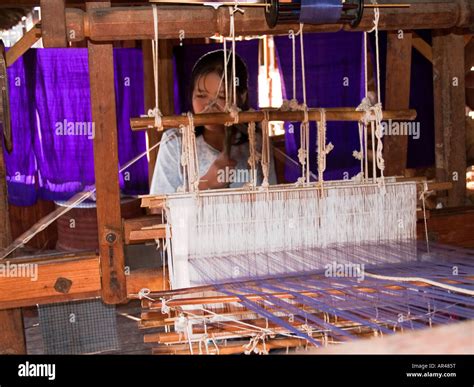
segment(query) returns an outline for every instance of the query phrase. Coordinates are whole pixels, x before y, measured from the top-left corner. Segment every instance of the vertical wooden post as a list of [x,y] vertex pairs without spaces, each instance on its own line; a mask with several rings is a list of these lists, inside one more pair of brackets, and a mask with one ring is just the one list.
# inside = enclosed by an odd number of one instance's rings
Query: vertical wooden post
[[[0,354],[26,354],[26,349],[22,313],[21,309],[0,310]],[[0,250],[8,246],[11,242],[11,233],[9,217],[6,182],[6,170],[3,155],[3,148],[0,142]]]
[[464,37],[447,31],[433,31],[433,71],[434,93],[436,177],[440,180],[453,181],[453,188],[449,191],[446,203],[450,207],[464,205],[466,190],[466,141],[465,118],[465,82],[464,59]]
[[[99,236],[99,248],[101,267],[102,297],[105,303],[115,304],[125,300],[127,296],[124,267],[124,254],[121,221],[120,192],[119,188],[118,169],[119,162],[118,158],[117,131],[115,98],[114,79],[113,48],[111,43],[95,43],[88,41],[88,48],[91,96],[92,117],[95,127],[94,150],[94,163],[97,194],[97,212]],[[86,3],[86,9],[110,7],[110,2],[101,2],[91,3]]]
[[42,17],[41,24],[42,38],[44,47],[67,47],[66,23],[65,8],[65,0],[41,0],[40,3]]
[[[387,55],[385,96],[385,109],[389,110],[393,109],[398,110],[408,109],[410,100],[411,63],[412,61],[412,33],[403,31],[389,31],[387,37]],[[401,135],[387,135],[384,139],[384,157],[387,162],[385,174],[388,176],[397,175],[404,175],[405,173],[407,159],[408,135]]]
[[[160,40],[159,45],[158,73],[159,85],[159,107],[163,115],[170,114],[174,114],[174,88],[173,65],[173,41],[168,39],[166,40]],[[144,65],[144,82],[145,104],[146,111],[155,106],[154,74],[152,48],[150,40],[142,40],[142,46]],[[149,129],[147,132],[149,148],[161,140],[162,133],[160,133],[155,129]],[[149,159],[149,179],[151,183],[157,156],[158,148],[150,152]]]

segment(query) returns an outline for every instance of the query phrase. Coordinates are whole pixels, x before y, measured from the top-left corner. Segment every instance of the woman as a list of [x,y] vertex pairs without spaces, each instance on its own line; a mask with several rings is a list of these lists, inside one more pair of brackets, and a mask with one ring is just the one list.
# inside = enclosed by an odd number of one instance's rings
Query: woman
[[[200,179],[199,190],[240,187],[248,182],[250,177],[248,162],[249,156],[249,144],[246,125],[232,125],[232,139],[229,158],[224,152],[225,128],[224,124],[213,124],[211,125],[199,126],[195,128]],[[224,54],[222,50],[217,50],[206,54],[199,59],[193,68],[190,85],[190,92],[193,114],[220,112],[225,111],[224,60]],[[178,129],[169,129],[163,135],[156,163],[150,191],[151,194],[162,194],[173,193],[184,184],[181,163],[181,139]],[[242,111],[249,110],[248,97],[248,75],[246,66],[240,57],[236,55],[237,99],[237,105]],[[269,184],[276,184],[276,177],[272,153],[269,174]],[[261,152],[261,135],[257,133],[257,150]],[[262,173],[260,167],[257,174],[259,185],[262,180]],[[227,76],[230,84],[232,78],[229,65]],[[228,63],[233,63],[231,57]]]

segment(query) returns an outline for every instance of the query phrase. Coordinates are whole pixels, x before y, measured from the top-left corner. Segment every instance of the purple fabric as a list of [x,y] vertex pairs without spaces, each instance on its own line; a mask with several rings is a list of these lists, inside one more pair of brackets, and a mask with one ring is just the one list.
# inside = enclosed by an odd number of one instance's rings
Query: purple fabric
[[[355,107],[359,105],[364,93],[363,62],[363,33],[349,32],[304,34],[307,102],[309,107]],[[352,151],[360,149],[357,122],[329,122],[327,126],[327,143],[332,142],[334,148],[327,157],[327,166],[324,178],[328,180],[349,178],[360,172],[360,162],[352,156]],[[282,75],[283,96],[288,99],[292,99],[292,56],[291,41],[288,36],[275,37],[275,41],[280,70]],[[287,153],[293,160],[297,160],[297,155],[300,142],[299,129],[299,123],[294,123],[294,132],[289,131],[287,122],[285,136]],[[302,95],[301,66],[299,46],[299,38],[296,37],[296,96],[299,102],[303,100]],[[317,176],[316,133],[316,123],[311,123],[310,129],[311,157],[310,169]],[[290,163],[286,163],[285,176],[289,182],[294,182],[301,174],[301,169]],[[348,86],[343,84],[347,76]]]
[[[38,195],[35,187],[36,181],[36,166],[32,140],[36,121],[35,110],[30,107],[34,104],[35,98],[32,85],[34,81],[34,75],[32,71],[36,59],[36,51],[29,50],[11,66],[8,70],[12,132],[13,140],[13,150],[10,155],[4,151],[4,155],[6,167],[6,177],[10,202],[16,204],[31,205],[36,202]],[[25,64],[29,64],[33,66],[28,66]]]
[[[179,74],[176,82],[178,94],[175,87],[175,111],[177,115],[191,110],[188,101],[188,89],[193,66],[200,57],[208,52],[223,48],[223,44],[202,44],[200,45],[190,45],[176,46],[174,49],[174,56],[176,69],[175,74]],[[253,40],[249,41],[236,42],[236,52],[243,60],[247,66],[249,76],[248,81],[250,106],[256,110],[258,107],[258,40]],[[230,50],[230,42],[226,47]]]
[[[10,203],[18,205],[31,205],[39,198],[49,200],[64,200],[94,184],[93,151],[93,138],[96,129],[91,119],[91,112],[87,49],[77,48],[47,49],[31,50],[9,70],[9,74],[12,115],[12,130],[14,134],[14,153],[6,156],[8,189]],[[143,72],[143,61],[141,51],[137,49],[114,49],[115,88],[119,145],[119,161],[123,164],[145,150],[145,133],[131,133],[129,119],[144,113]],[[121,175],[121,186],[125,194],[139,194],[148,192],[148,177],[146,157],[130,168]],[[14,86],[17,78],[26,78],[19,86]]]

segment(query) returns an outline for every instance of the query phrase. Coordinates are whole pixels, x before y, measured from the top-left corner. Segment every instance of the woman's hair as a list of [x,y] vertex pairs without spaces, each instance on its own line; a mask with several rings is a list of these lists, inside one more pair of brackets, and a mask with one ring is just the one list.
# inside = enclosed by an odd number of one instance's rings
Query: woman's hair
[[[224,50],[217,50],[205,54],[197,61],[193,68],[190,81],[188,98],[192,108],[192,98],[195,87],[200,78],[209,74],[215,73],[222,77],[226,67],[224,63]],[[237,53],[235,59],[236,64],[237,92],[237,107],[243,111],[249,110],[248,91],[248,75],[247,66]],[[232,87],[232,53],[227,51],[228,64],[227,66],[228,92],[229,100],[231,103]],[[239,143],[244,142],[247,138],[246,133],[241,130],[241,125],[235,127],[242,135]],[[196,136],[201,135],[204,129],[203,127],[196,127]],[[221,82],[224,86],[224,81]]]

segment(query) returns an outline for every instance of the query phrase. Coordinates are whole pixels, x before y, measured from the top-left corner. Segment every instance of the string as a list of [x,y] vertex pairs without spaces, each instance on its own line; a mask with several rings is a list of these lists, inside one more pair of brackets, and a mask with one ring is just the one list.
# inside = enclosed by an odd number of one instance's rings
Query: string
[[318,180],[322,188],[324,177],[324,172],[326,169],[326,162],[327,154],[332,151],[334,147],[332,143],[326,144],[327,125],[326,120],[326,113],[325,109],[321,108],[320,111],[320,119],[317,124],[318,130]]
[[178,191],[188,190],[186,192],[195,192],[199,191],[199,161],[197,151],[197,147],[193,114],[189,112],[187,113],[188,121],[188,125],[180,125],[180,130],[182,134],[182,143],[181,164],[183,168],[183,177],[184,187],[180,187]]
[[305,65],[304,47],[303,32],[304,24],[300,22],[300,28],[299,32],[300,38],[300,43],[301,63],[302,81],[303,101],[303,106],[307,106],[306,94]]
[[269,131],[269,110],[263,110],[264,115],[264,119],[262,122],[262,150],[261,161],[263,176],[261,187],[265,188],[269,188],[269,178],[270,156],[270,145],[269,140],[270,142]]
[[256,126],[255,122],[250,122],[248,126],[249,144],[249,156],[248,163],[251,169],[251,187],[255,188],[257,183],[257,163],[260,157],[257,152],[256,147]]
[[430,252],[429,239],[427,222],[426,209],[426,196],[428,193],[428,185],[426,181],[424,181],[423,184],[423,190],[420,196],[422,201],[424,227],[425,238],[427,250],[428,255]]
[[[224,59],[224,74],[223,74],[225,82],[225,111],[227,111],[229,107],[228,94],[228,86],[227,71],[227,67],[228,61],[227,56],[226,39],[224,35],[223,40],[223,45],[224,53],[223,51]],[[220,90],[220,83],[219,86],[218,90]],[[221,77],[221,81],[222,83],[222,79]]]
[[[90,190],[86,192],[82,192],[75,195],[64,204],[61,208],[56,210],[52,213],[41,219],[27,231],[18,237],[12,244],[2,251],[0,258],[0,260],[4,259],[7,257],[19,248],[25,245],[40,232],[44,230],[62,216],[78,206],[82,203],[95,195],[96,191],[96,187],[92,186]],[[119,172],[120,174],[145,156],[149,155],[150,152],[159,146],[162,145],[175,138],[173,134],[166,139],[158,142],[120,167]]]
[[153,3],[152,7],[153,11],[154,38],[152,41],[152,50],[153,62],[154,78],[155,100],[155,105],[153,109],[149,109],[147,113],[149,117],[154,117],[155,121],[153,125],[161,131],[163,130],[162,118],[162,114],[159,108],[159,51],[158,28],[158,12],[157,5]]

